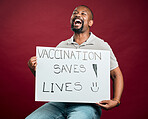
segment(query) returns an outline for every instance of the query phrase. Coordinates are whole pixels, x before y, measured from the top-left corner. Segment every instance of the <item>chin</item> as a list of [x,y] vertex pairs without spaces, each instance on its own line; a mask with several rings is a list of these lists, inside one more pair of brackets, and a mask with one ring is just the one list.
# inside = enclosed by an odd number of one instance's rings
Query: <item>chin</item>
[[84,32],[80,29],[72,29],[72,31],[74,31],[76,33],[82,33]]
[[71,27],[71,30],[74,31],[74,32],[80,34],[78,33],[83,33],[83,27],[79,28],[77,28]]

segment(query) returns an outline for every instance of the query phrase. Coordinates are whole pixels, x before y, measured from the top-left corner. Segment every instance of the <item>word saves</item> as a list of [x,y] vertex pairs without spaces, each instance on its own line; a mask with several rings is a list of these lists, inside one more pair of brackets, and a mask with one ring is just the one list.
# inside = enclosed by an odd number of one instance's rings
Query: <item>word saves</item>
[[56,74],[65,73],[63,72],[68,73],[81,73],[79,72],[83,73],[86,72],[86,69],[84,65],[82,64],[79,65],[75,64],[68,65],[68,64],[63,65],[55,64],[54,67],[54,73]]

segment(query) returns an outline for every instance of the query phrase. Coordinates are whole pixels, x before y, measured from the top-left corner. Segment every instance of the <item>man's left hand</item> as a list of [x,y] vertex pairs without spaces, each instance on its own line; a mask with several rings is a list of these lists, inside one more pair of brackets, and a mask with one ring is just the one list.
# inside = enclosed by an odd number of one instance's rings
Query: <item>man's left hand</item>
[[118,102],[113,100],[104,100],[98,103],[97,104],[102,108],[106,110],[109,110],[117,106],[118,104]]

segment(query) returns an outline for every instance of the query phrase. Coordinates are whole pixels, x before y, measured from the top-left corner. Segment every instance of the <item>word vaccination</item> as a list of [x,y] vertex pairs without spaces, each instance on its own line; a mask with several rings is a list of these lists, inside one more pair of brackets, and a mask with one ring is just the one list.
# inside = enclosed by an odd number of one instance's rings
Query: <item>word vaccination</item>
[[92,50],[88,51],[84,51],[76,50],[75,51],[71,50],[67,50],[52,48],[54,49],[38,49],[37,53],[38,53],[39,58],[43,58],[54,59],[68,59],[83,60],[101,60],[102,56],[101,57],[101,52],[97,53],[99,52],[91,51]]

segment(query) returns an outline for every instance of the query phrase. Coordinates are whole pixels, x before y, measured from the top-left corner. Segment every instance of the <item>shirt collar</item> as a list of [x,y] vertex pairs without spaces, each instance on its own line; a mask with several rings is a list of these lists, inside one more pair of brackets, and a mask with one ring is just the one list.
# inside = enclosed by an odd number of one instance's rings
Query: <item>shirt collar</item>
[[[91,31],[90,34],[90,35],[88,39],[83,43],[80,45],[94,45],[94,43],[92,42],[94,35]],[[68,41],[68,45],[73,44],[77,44],[74,40],[74,34]]]

